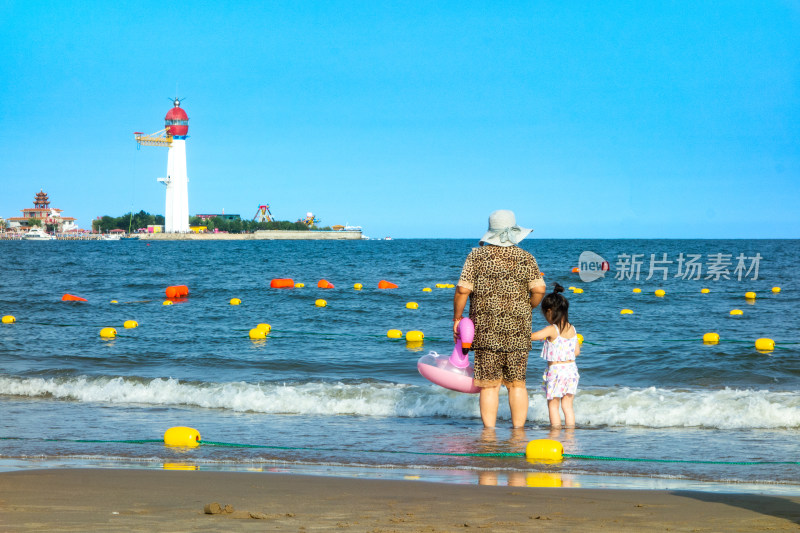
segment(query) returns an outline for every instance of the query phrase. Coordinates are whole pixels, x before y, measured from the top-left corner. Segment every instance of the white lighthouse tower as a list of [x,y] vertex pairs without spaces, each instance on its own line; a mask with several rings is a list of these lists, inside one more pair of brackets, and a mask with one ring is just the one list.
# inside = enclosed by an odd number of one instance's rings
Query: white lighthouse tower
[[165,233],[184,233],[189,231],[188,184],[185,141],[188,135],[188,117],[186,113],[180,106],[181,100],[176,97],[173,101],[173,108],[168,111],[165,117],[165,129],[150,135],[144,135],[139,132],[135,132],[135,137],[138,145],[168,146],[167,171],[166,177],[157,179],[166,186],[165,218]]

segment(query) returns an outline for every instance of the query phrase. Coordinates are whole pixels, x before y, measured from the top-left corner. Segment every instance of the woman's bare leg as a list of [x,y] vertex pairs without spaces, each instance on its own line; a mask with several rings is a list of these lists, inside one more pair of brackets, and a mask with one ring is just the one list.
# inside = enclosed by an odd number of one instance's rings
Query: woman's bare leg
[[499,395],[500,385],[498,384],[497,386],[481,388],[479,401],[481,417],[485,428],[491,428],[495,427],[498,408],[499,406]]
[[526,387],[524,386],[519,386],[517,387],[512,387],[508,389],[509,405],[511,413],[512,425],[515,428],[522,428],[527,420],[527,416],[529,404],[529,399]]

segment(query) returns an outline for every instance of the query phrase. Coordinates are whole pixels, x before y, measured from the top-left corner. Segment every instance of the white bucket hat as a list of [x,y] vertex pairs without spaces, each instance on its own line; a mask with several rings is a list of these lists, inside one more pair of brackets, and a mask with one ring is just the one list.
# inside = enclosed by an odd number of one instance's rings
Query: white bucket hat
[[481,242],[488,244],[505,247],[516,245],[529,235],[532,229],[522,228],[516,224],[515,214],[509,210],[498,210],[491,213],[489,217],[489,225],[488,230],[481,239]]

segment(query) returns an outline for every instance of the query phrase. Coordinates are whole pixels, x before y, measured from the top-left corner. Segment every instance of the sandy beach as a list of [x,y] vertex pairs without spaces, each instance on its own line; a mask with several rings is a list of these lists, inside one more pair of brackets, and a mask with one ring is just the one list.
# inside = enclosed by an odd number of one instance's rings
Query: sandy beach
[[281,474],[89,469],[54,469],[0,473],[0,507],[3,511],[0,527],[3,531],[265,531],[304,531],[325,530],[378,532],[518,531],[796,531],[800,528],[800,497],[786,497],[690,492],[526,488],[453,485],[408,481],[366,480]]

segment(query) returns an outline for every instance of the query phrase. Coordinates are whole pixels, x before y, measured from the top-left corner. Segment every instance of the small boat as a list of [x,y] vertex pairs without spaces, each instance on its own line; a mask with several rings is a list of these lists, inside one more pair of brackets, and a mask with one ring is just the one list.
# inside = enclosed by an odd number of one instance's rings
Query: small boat
[[47,233],[42,229],[37,227],[28,231],[23,237],[24,240],[40,241],[44,241],[55,240],[55,237]]
[[121,239],[121,236],[118,234],[104,234],[101,238],[101,240],[108,241],[117,241]]

